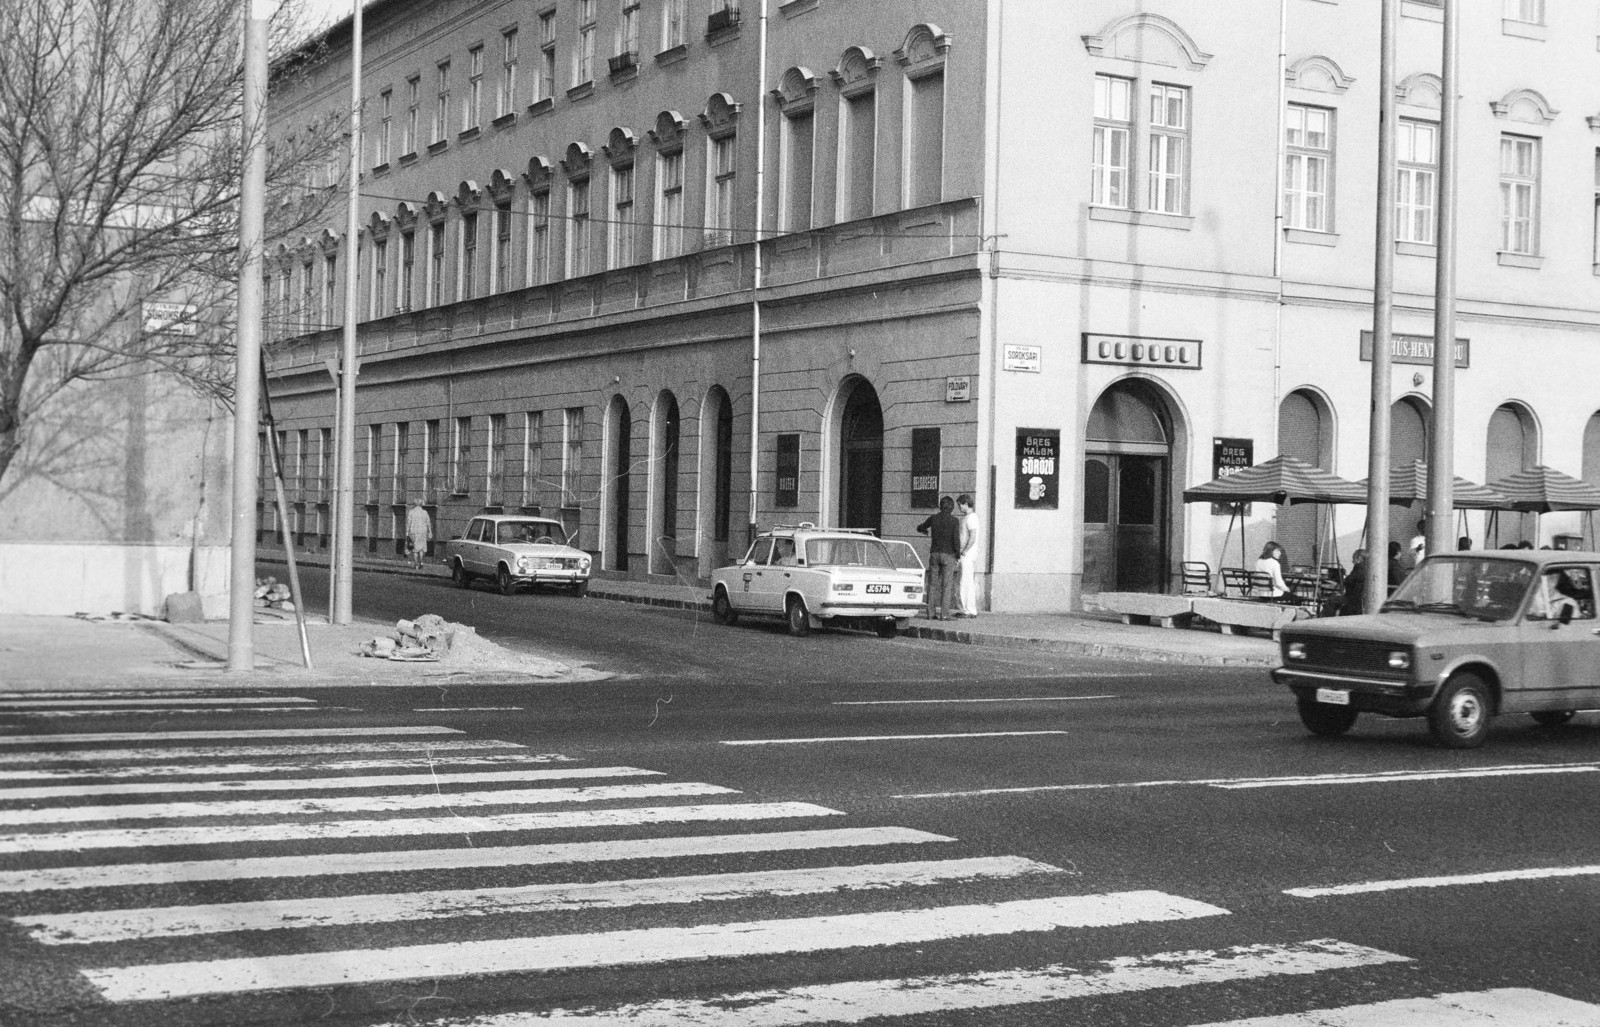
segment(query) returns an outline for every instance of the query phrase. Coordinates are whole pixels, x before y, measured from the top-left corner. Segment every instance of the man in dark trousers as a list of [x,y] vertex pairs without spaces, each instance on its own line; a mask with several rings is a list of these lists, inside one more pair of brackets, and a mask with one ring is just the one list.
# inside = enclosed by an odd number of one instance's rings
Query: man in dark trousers
[[929,534],[931,539],[929,568],[930,572],[928,600],[930,616],[937,621],[945,619],[956,610],[960,552],[960,520],[953,515],[954,502],[948,495],[939,499],[940,510],[917,526],[918,533]]

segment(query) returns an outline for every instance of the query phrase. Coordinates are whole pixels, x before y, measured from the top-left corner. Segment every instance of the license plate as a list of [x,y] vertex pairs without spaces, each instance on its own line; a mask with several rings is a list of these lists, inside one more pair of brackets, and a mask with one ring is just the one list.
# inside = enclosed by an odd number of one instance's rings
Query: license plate
[[1316,694],[1316,701],[1320,703],[1340,705],[1350,705],[1350,691],[1346,689],[1318,688]]
[[887,584],[868,584],[865,590],[867,594],[889,594],[891,591],[891,586]]

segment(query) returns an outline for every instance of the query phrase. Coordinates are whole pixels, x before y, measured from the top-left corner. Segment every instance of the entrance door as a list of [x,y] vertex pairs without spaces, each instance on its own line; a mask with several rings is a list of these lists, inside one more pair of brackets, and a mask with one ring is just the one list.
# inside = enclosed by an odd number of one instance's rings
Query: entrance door
[[857,381],[847,401],[841,427],[841,479],[840,514],[841,526],[849,528],[866,528],[878,532],[881,528],[883,461],[883,425],[881,408],[875,391],[867,381]]
[[1090,594],[1105,591],[1156,592],[1165,589],[1166,565],[1165,509],[1168,462],[1165,456],[1128,453],[1088,453],[1084,471],[1085,491],[1083,537],[1084,545],[1083,591]]

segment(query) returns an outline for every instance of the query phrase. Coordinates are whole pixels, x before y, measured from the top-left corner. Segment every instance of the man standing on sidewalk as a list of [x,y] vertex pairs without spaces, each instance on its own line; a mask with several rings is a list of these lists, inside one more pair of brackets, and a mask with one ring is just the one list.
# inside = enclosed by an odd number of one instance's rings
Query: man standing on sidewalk
[[413,499],[407,514],[405,528],[407,539],[406,549],[413,569],[421,569],[428,544],[433,538],[433,528],[430,516],[422,505],[420,499]]
[[953,514],[954,503],[950,496],[943,496],[939,503],[940,510],[917,526],[917,532],[930,535],[930,578],[928,588],[929,613],[933,620],[942,620],[954,615],[956,610],[960,552],[960,533],[961,523]]

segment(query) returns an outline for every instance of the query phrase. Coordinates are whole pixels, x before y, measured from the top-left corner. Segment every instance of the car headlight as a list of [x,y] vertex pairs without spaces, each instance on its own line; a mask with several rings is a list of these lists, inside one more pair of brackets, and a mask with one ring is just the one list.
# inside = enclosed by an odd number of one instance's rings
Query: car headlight
[[534,566],[534,558],[525,556],[518,559],[518,568],[520,573],[528,573],[532,571]]
[[583,572],[587,572],[589,570],[591,561],[589,557],[581,557],[578,562],[578,569]]
[[1412,658],[1410,651],[1399,650],[1389,652],[1387,659],[1388,666],[1392,669],[1402,670],[1411,668]]
[[1302,642],[1290,642],[1286,649],[1286,655],[1288,659],[1297,660],[1303,660],[1307,659],[1306,645]]

